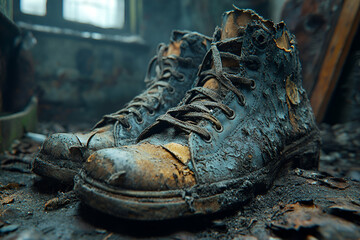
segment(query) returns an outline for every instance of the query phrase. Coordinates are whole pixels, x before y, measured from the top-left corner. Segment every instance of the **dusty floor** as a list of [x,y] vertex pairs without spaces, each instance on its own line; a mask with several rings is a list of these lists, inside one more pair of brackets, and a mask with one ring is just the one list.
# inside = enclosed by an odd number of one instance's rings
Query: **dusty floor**
[[[71,190],[54,184],[46,179],[42,179],[30,173],[30,163],[34,154],[39,149],[39,144],[32,139],[24,139],[14,144],[12,151],[0,156],[0,238],[9,239],[127,239],[311,239],[360,239],[360,123],[354,122],[345,124],[331,126],[321,125],[323,144],[320,171],[316,172],[297,169],[284,176],[280,176],[269,191],[260,195],[244,206],[240,206],[232,211],[212,216],[163,222],[139,222],[122,220],[100,213],[81,204]],[[71,131],[79,129],[86,129],[86,126],[69,126],[65,128],[57,124],[41,124],[39,130],[42,134]]]

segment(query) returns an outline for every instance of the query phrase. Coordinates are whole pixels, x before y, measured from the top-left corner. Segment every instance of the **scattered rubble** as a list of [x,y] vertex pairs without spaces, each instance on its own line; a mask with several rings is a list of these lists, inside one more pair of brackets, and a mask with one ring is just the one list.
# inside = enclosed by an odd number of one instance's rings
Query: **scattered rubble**
[[60,192],[60,196],[55,198],[51,199],[45,203],[45,210],[48,211],[56,210],[61,208],[73,202],[77,201],[77,199],[76,195],[74,191],[69,191],[71,192],[61,193]]
[[276,219],[271,222],[269,226],[277,236],[287,239],[358,239],[360,236],[360,228],[355,224],[346,220],[325,213],[322,208],[316,205],[312,202],[297,202],[294,204],[287,204],[276,217]]
[[[360,239],[360,183],[355,174],[360,174],[359,160],[360,138],[360,124],[353,122],[334,126],[321,125],[323,141],[323,145],[319,171],[296,169],[276,180],[273,186],[269,191],[258,196],[246,205],[238,206],[235,210],[203,218],[193,218],[167,221],[163,222],[144,222],[128,221],[103,214],[85,206],[78,201],[74,192],[70,189],[66,189],[46,179],[42,179],[30,173],[30,163],[40,146],[39,142],[26,138],[14,143],[12,150],[0,156],[0,238],[9,239],[121,239],[125,238],[188,239],[244,239],[248,240],[267,239]],[[43,124],[39,126],[45,136],[59,130],[59,126],[46,130]],[[13,169],[22,169],[27,171],[18,171]],[[65,132],[69,127],[62,127]]]

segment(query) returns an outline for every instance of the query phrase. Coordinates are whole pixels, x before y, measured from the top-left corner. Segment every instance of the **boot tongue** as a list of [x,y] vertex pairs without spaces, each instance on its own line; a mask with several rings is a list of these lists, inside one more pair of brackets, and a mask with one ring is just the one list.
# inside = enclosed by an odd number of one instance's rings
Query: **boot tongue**
[[[220,40],[224,40],[226,39],[238,37],[242,35],[247,24],[254,20],[253,13],[252,11],[244,10],[232,10],[234,11],[229,11],[225,13],[223,17],[223,21],[221,29],[221,36]],[[203,86],[203,87],[214,90],[219,93],[221,92],[221,84],[214,78],[210,78],[212,79],[207,80]],[[222,68],[237,66],[239,64],[235,60],[222,58]],[[212,68],[214,68],[214,64],[212,64]]]
[[[223,16],[223,21],[221,29],[221,36],[219,40],[225,40],[230,38],[234,38],[242,36],[248,23],[258,20],[262,20],[263,21],[261,17],[251,10],[246,10],[237,9],[230,11],[226,12]],[[221,93],[221,85],[214,77],[206,81],[203,87],[208,88]],[[226,58],[222,58],[222,68],[236,67],[238,66],[238,62],[234,60]],[[212,68],[214,68],[214,64],[212,64]]]
[[[178,41],[173,41],[169,44],[167,49],[162,55],[163,57],[176,56],[180,56],[181,52],[181,48],[182,40],[176,40]],[[153,93],[157,92],[157,89],[153,89],[149,91],[149,93]],[[159,66],[156,66],[155,69],[156,72],[158,72],[160,71]]]
[[176,31],[171,32],[170,43],[168,46],[168,48],[163,54],[164,57],[167,57],[171,55],[178,56],[180,56],[181,52],[181,45],[183,41],[184,36],[190,32],[186,31],[180,31],[176,30]]
[[248,23],[253,22],[251,21],[261,20],[261,17],[251,10],[241,10],[237,9],[235,10],[226,12],[223,16],[222,30],[221,35],[221,40],[238,37],[242,35],[243,35],[245,28],[246,27]]
[[171,56],[169,55],[180,56],[181,50],[180,45],[181,47],[182,40],[178,40],[180,41],[175,41],[170,43],[168,46],[167,52],[166,50],[163,55],[165,57]]

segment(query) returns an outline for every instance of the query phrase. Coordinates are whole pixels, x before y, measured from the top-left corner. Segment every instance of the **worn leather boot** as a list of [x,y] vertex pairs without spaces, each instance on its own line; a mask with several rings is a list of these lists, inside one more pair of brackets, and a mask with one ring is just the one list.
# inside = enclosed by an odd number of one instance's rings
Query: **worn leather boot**
[[137,96],[122,109],[115,113],[104,116],[102,120],[96,124],[94,128],[90,131],[85,133],[64,133],[54,134],[47,138],[33,163],[33,172],[39,175],[55,179],[67,184],[72,184],[74,175],[79,171],[87,157],[94,151],[104,148],[133,144],[140,133],[148,126],[155,121],[158,116],[165,113],[168,108],[176,106],[184,96],[186,91],[194,85],[199,66],[211,43],[211,39],[205,36],[195,32],[191,32],[173,31],[169,46],[160,43],[157,54],[150,62],[147,75],[145,81],[147,85],[147,89],[141,94]]
[[236,9],[224,14],[223,26],[215,35],[215,39],[210,50],[205,57],[200,71],[196,87],[189,91],[179,106],[172,108],[139,136],[139,143],[119,148],[104,149],[96,152],[90,156],[76,180],[75,189],[83,202],[101,211],[123,218],[142,220],[160,220],[185,216],[214,213],[244,203],[260,192],[270,187],[275,178],[290,168],[299,167],[306,169],[316,169],[318,165],[320,140],[319,133],[307,95],[302,86],[301,68],[294,36],[288,32],[284,23],[275,24],[262,18],[252,11]]

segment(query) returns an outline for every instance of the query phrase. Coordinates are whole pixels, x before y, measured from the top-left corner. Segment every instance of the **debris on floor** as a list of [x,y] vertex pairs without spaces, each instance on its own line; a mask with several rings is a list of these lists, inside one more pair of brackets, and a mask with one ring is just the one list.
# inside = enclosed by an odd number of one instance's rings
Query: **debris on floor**
[[62,193],[58,194],[61,195],[52,199],[51,199],[45,203],[45,210],[48,211],[56,210],[65,206],[73,202],[77,201],[76,195],[74,191],[69,191],[71,192]]
[[315,205],[313,201],[306,201],[302,202],[297,202],[294,204],[288,204],[282,208],[271,223],[270,227],[276,235],[282,238],[291,239],[297,238],[298,239],[356,239],[360,237],[360,228],[355,224],[342,218],[333,216],[326,213],[323,208]]
[[[211,216],[156,222],[127,221],[98,212],[80,203],[73,192],[46,179],[42,179],[31,173],[30,163],[41,144],[34,139],[26,138],[14,143],[12,150],[0,155],[0,238],[13,239],[129,239],[229,239],[360,239],[360,179],[355,177],[360,173],[359,163],[360,125],[357,121],[333,126],[321,125],[323,145],[319,171],[296,169],[276,180],[272,188],[267,192],[261,194],[247,204],[227,212]],[[38,131],[45,136],[59,130],[70,131],[68,126],[41,124]],[[73,125],[71,131],[78,130]]]

